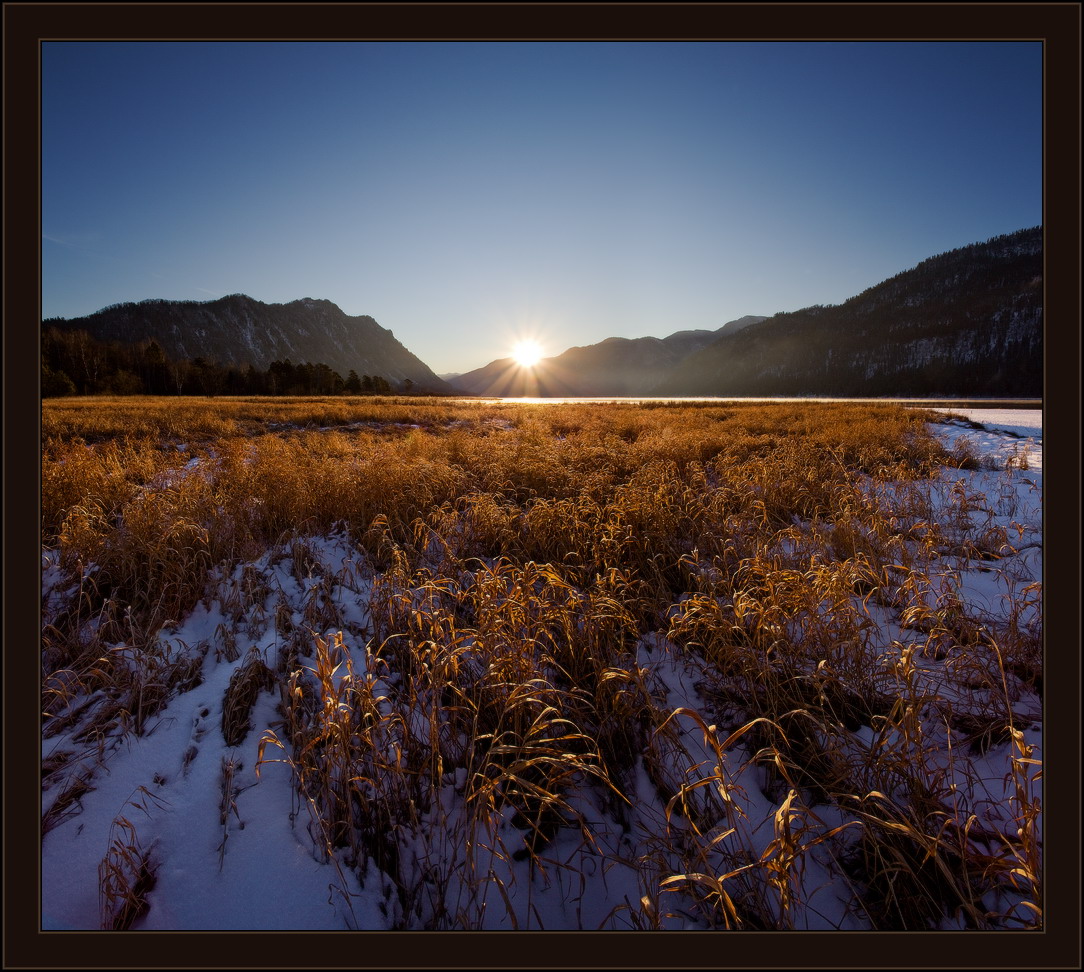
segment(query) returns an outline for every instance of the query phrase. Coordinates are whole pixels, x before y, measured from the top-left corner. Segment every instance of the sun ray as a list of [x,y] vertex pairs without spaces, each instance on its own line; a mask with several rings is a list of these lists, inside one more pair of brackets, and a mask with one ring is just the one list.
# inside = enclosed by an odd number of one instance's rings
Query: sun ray
[[525,340],[517,343],[512,352],[512,356],[517,363],[522,367],[527,368],[533,368],[542,358],[544,353],[542,348],[537,342],[530,340]]

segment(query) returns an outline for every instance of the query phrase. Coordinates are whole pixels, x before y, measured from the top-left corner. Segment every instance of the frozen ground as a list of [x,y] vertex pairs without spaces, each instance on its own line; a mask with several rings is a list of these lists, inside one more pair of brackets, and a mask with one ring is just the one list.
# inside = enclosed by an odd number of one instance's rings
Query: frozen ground
[[[325,857],[286,763],[266,762],[257,778],[258,747],[265,729],[279,727],[278,693],[261,692],[252,713],[252,729],[239,745],[227,746],[222,731],[224,696],[232,675],[256,651],[274,668],[285,648],[276,619],[285,614],[295,628],[311,623],[316,606],[332,604],[336,623],[323,630],[341,630],[356,672],[369,673],[366,647],[372,578],[365,575],[358,551],[339,535],[299,541],[213,580],[203,604],[159,638],[164,654],[202,653],[202,681],[161,708],[144,734],[97,738],[78,720],[70,730],[43,737],[43,814],[81,778],[80,795],[53,815],[41,848],[43,930],[101,928],[100,867],[126,845],[144,855],[156,873],[147,912],[135,921],[135,929],[383,929],[425,926],[425,906],[405,915],[389,881],[372,866],[362,875]],[[642,903],[672,865],[654,840],[667,829],[666,809],[640,762],[634,771],[635,800],[621,826],[586,788],[576,806],[594,835],[594,845],[575,827],[563,828],[545,851],[546,869],[492,851],[516,836],[506,821],[497,819],[488,855],[489,887],[470,884],[464,850],[442,845],[462,824],[462,779],[449,775],[440,802],[417,832],[402,835],[403,851],[419,865],[444,858],[441,871],[467,922],[483,928],[637,928],[651,925]],[[985,529],[1006,531],[1015,552],[992,565],[962,557],[946,565],[946,577],[972,616],[997,621],[1007,594],[1042,580],[1042,412],[963,410],[962,415],[982,428],[942,423],[935,428],[950,444],[963,439],[991,467],[974,471],[947,468],[934,488],[945,516],[981,518]],[[717,761],[702,726],[686,710],[705,711],[696,661],[670,650],[660,635],[643,637],[636,661],[648,670],[658,703],[677,711],[678,741],[672,745],[672,774],[691,781]],[[852,896],[825,853],[807,857],[797,928],[867,928],[848,903]],[[780,797],[766,793],[758,777],[735,765],[727,770],[738,785],[734,835],[753,859],[774,853]],[[969,780],[961,779],[961,797],[985,823],[1002,823],[1009,794],[1009,744],[1001,742],[970,761]],[[1018,691],[1012,706],[1037,759],[1041,757],[1042,707],[1038,698]],[[43,599],[47,611],[64,597],[65,582],[46,550]],[[887,612],[883,618],[885,644],[907,636]],[[933,683],[942,679],[941,661],[925,659],[920,668]],[[853,733],[848,745],[870,747],[873,731],[864,726]],[[837,809],[820,807],[825,828],[846,822]],[[661,921],[663,928],[703,927],[679,915]]]
[[953,409],[951,415],[963,417],[967,422],[983,427],[978,429],[951,422],[939,425],[938,430],[943,439],[951,445],[961,438],[971,443],[978,452],[994,459],[1002,468],[1011,457],[1027,457],[1031,471],[1042,472],[1042,411],[1038,409]]

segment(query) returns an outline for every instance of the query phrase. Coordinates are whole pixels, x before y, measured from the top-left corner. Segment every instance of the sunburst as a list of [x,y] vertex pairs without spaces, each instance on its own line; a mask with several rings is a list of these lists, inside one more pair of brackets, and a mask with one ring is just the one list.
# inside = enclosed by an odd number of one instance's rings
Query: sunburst
[[529,340],[525,340],[517,343],[512,352],[513,359],[523,368],[533,368],[542,358],[544,353],[542,348],[537,342]]

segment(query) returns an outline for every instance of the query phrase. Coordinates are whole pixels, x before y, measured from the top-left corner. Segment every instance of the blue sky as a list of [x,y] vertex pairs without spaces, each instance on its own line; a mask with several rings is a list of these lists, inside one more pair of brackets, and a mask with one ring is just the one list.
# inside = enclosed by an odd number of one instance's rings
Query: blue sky
[[933,254],[1042,222],[1042,45],[1036,42],[837,43],[132,43],[47,42],[42,51],[42,315],[76,317],[117,302],[155,297],[204,300],[238,291],[267,302],[326,297],[350,314],[370,314],[437,372],[471,370],[507,353],[518,338],[535,337],[550,355],[611,336],[658,335],[821,303],[838,303]]

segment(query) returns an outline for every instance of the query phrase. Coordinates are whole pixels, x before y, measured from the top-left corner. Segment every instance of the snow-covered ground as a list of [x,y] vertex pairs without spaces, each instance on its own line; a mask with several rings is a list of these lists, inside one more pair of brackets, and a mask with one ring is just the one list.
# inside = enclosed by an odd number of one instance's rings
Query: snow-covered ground
[[[261,692],[252,713],[252,728],[238,746],[227,745],[222,730],[224,697],[231,678],[255,651],[274,669],[286,647],[282,629],[310,624],[315,605],[331,600],[354,668],[364,675],[372,580],[362,571],[360,554],[343,536],[303,540],[303,554],[315,568],[300,570],[297,550],[280,549],[213,581],[204,603],[159,638],[164,656],[203,652],[202,681],[161,708],[144,734],[101,739],[71,730],[42,738],[42,764],[49,767],[42,811],[83,774],[89,788],[53,822],[42,842],[42,929],[96,929],[101,926],[100,869],[118,838],[136,836],[136,847],[155,872],[147,911],[135,922],[135,929],[381,929],[418,926],[426,915],[404,915],[388,880],[372,866],[362,875],[323,854],[288,764],[266,761],[256,775],[261,736],[281,719],[278,693]],[[475,928],[637,928],[651,925],[643,900],[655,896],[672,863],[652,838],[667,831],[666,809],[640,761],[634,771],[635,802],[620,825],[587,790],[573,800],[595,839],[593,845],[577,827],[563,827],[544,853],[548,869],[489,852],[490,891],[470,887],[463,849],[450,851],[442,872]],[[968,409],[956,412],[982,428],[946,422],[934,428],[950,445],[962,439],[991,467],[972,471],[947,468],[933,489],[946,516],[980,519],[990,535],[1003,530],[1014,552],[992,564],[963,558],[946,562],[946,580],[973,617],[997,620],[1007,595],[1042,580],[1042,416],[1040,411]],[[707,714],[698,666],[653,634],[642,637],[635,661],[647,671],[660,705]],[[735,834],[752,860],[777,852],[780,797],[767,795],[758,776],[736,765],[723,768],[733,779]],[[868,927],[848,906],[851,894],[826,857],[814,852],[807,857],[798,927],[857,929]],[[969,799],[982,820],[999,822],[1009,797],[1009,744],[1001,741],[972,763]],[[705,729],[688,713],[674,716],[673,773],[689,782],[718,762]],[[1038,698],[1017,692],[1013,711],[1036,758],[1041,758],[1042,708]],[[460,779],[450,773],[439,805],[424,820],[447,829],[463,826]],[[404,835],[404,850],[420,863],[438,858],[448,830]],[[51,552],[45,553],[43,604],[63,597],[64,584]],[[507,822],[499,820],[491,849],[516,838]],[[884,644],[907,635],[885,612]],[[930,680],[941,679],[940,661],[924,658],[918,666]],[[874,730],[864,727],[854,733],[850,745],[872,747]],[[662,928],[702,927],[692,917],[662,919]],[[846,823],[839,811],[823,807],[824,827]],[[233,631],[237,650],[231,662],[224,647],[224,631]],[[257,574],[264,582],[254,593],[244,584]],[[269,745],[264,758],[284,755]]]
[[944,441],[951,445],[961,438],[967,441],[982,455],[992,457],[1002,468],[1010,458],[1026,458],[1031,471],[1042,472],[1042,411],[1038,409],[965,409],[952,409],[952,416],[961,416],[969,422],[983,427],[979,429],[969,428],[963,425],[945,423],[938,426],[938,431]]

